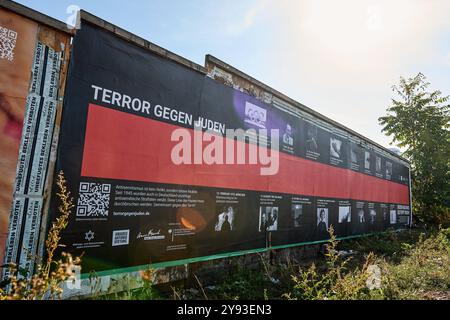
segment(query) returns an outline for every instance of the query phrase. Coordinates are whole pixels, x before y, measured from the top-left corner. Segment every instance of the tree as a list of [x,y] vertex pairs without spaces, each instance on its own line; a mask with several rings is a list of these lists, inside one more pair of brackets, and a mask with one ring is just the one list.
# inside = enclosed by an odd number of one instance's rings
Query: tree
[[387,115],[379,118],[379,122],[383,127],[382,131],[387,135],[392,137],[392,142],[406,150],[403,154],[411,163],[412,186],[414,215],[419,221],[427,223],[448,223],[450,214],[450,111],[449,96],[443,96],[440,91],[428,91],[429,84],[424,74],[420,73],[414,77],[408,79],[400,78],[400,83],[391,87],[396,95],[387,111]]

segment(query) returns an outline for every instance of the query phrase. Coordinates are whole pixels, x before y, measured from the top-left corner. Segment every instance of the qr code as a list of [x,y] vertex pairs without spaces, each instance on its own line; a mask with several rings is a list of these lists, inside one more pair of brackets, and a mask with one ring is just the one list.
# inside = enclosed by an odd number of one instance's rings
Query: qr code
[[119,246],[128,245],[129,243],[129,231],[131,230],[115,230],[117,231],[113,231],[112,246]]
[[76,215],[79,217],[104,217],[108,216],[109,204],[110,200],[111,184],[104,184],[81,182],[79,190],[79,196],[77,206],[77,211]]
[[3,27],[0,26],[0,59],[5,59],[9,61],[13,61],[14,57],[14,51],[16,44],[17,36],[17,32],[14,31],[7,28]]

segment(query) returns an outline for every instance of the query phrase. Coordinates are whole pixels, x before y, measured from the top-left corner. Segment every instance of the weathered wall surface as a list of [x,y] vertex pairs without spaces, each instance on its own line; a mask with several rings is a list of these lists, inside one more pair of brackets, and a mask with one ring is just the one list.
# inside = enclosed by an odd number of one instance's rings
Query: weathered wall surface
[[[51,143],[51,132],[49,139],[45,138],[46,132],[39,123],[25,123],[31,119],[25,119],[30,107],[31,96],[36,97],[35,102],[42,96],[42,101],[52,94],[48,91],[55,91],[53,96],[55,100],[59,85],[58,80],[60,75],[49,74],[44,76],[37,65],[44,65],[44,55],[37,50],[38,43],[61,58],[65,63],[55,62],[55,67],[65,66],[68,56],[63,53],[69,50],[70,40],[69,35],[28,17],[28,11],[15,3],[0,1],[0,8],[0,124],[0,262],[2,262],[7,238],[13,200],[17,203],[25,203],[25,199],[28,192],[23,188],[17,188],[18,177],[27,177],[30,167],[36,167],[39,162],[45,166],[44,170],[30,174],[28,180],[36,181],[36,176],[40,174],[45,179],[50,147],[46,142]],[[36,147],[36,151],[40,155],[35,157],[31,154],[34,143],[43,148]],[[49,90],[51,78],[57,82],[53,85],[57,90]],[[39,93],[35,85],[42,82],[43,91]],[[40,195],[44,196],[44,189],[49,190],[42,185]],[[10,6],[18,10],[9,10]],[[49,129],[53,130],[53,122]],[[26,131],[34,128],[33,132]],[[17,163],[20,155],[21,161]],[[36,191],[32,196],[37,196]],[[25,210],[24,205],[20,208]],[[45,154],[41,153],[45,149]]]
[[0,261],[3,261],[3,255],[8,229],[8,224],[12,200],[17,161],[25,110],[25,103],[28,93],[33,56],[38,33],[38,24],[30,20],[0,8],[0,27],[1,39],[5,46],[1,48],[0,61],[0,172]]

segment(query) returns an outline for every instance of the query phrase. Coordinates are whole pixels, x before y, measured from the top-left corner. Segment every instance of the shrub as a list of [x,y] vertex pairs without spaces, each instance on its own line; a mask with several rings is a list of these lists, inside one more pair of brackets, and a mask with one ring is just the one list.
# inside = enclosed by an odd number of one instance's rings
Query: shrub
[[384,261],[382,269],[383,269],[384,292],[386,299],[416,299],[429,298],[427,293],[432,292],[441,292],[449,298],[450,284],[450,228],[440,230],[425,239],[423,234],[418,243],[410,249],[399,264],[390,264]]
[[365,262],[362,267],[349,271],[347,266],[352,258],[343,259],[337,249],[338,243],[332,226],[329,230],[330,238],[327,248],[325,267],[323,271],[319,271],[314,262],[310,267],[305,270],[301,269],[295,274],[291,275],[293,283],[293,287],[292,291],[283,295],[283,297],[289,299],[312,300],[330,300],[359,299],[369,297],[373,295],[368,287],[368,281],[373,275],[371,271],[376,257],[371,253],[365,258]]
[[[9,277],[3,281],[3,285],[0,289],[0,300],[32,300],[55,299],[60,299],[63,293],[62,285],[65,281],[70,280],[74,281],[74,270],[79,267],[81,262],[80,257],[74,258],[69,254],[62,252],[61,259],[57,260],[54,259],[56,249],[60,246],[61,233],[67,226],[69,216],[73,207],[73,199],[67,189],[63,171],[58,174],[57,185],[60,191],[56,194],[62,203],[58,208],[60,215],[52,225],[48,234],[46,242],[46,248],[47,258],[44,264],[40,264],[37,268],[37,272],[32,275],[26,274],[22,274],[21,270],[14,264],[10,264],[4,267],[9,268]],[[30,259],[35,259],[31,256]]]

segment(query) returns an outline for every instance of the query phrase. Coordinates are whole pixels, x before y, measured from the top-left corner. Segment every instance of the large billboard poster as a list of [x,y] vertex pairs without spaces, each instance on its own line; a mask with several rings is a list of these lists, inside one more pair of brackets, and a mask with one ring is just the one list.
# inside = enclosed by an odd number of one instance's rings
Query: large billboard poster
[[[326,240],[328,228],[333,225],[340,237],[376,232],[406,224],[400,216],[409,216],[409,183],[402,178],[409,169],[398,159],[381,154],[318,122],[300,118],[215,81],[200,73],[127,42],[106,31],[83,21],[74,39],[67,83],[56,168],[64,171],[75,200],[75,208],[62,240],[68,251],[83,255],[83,273],[142,268],[150,264],[173,264],[261,249]],[[53,218],[56,214],[57,199],[53,198]]]

